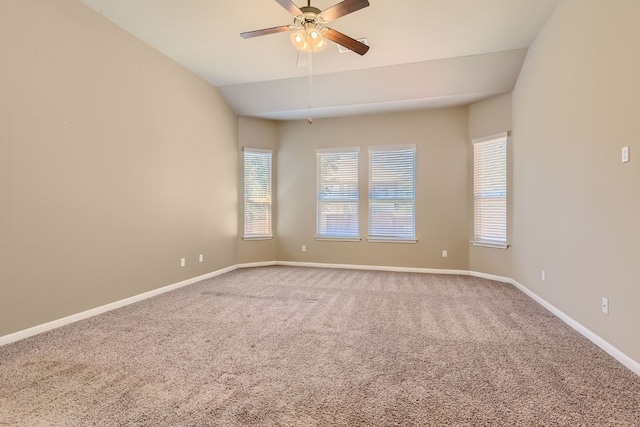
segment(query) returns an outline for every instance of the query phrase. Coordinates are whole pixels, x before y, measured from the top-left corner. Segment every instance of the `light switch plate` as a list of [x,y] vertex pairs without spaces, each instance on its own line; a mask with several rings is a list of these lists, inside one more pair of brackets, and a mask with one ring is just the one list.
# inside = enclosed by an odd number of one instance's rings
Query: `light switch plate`
[[629,153],[629,146],[626,146],[622,147],[622,163],[624,163],[629,162],[630,158]]

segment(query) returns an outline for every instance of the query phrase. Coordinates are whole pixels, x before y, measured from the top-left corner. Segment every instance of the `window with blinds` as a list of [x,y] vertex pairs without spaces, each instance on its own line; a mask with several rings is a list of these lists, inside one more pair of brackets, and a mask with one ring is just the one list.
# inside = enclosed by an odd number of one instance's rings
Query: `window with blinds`
[[485,138],[473,140],[474,164],[474,232],[473,245],[486,246],[507,249],[507,133],[504,133]]
[[359,148],[354,148],[336,150],[317,150],[317,239],[359,239]]
[[244,148],[244,239],[257,239],[272,238],[272,207],[271,203],[272,189],[272,151],[268,150],[250,149]]
[[411,146],[385,147],[370,147],[369,152],[370,159],[369,166],[369,241],[401,241],[416,242],[415,221],[415,146]]

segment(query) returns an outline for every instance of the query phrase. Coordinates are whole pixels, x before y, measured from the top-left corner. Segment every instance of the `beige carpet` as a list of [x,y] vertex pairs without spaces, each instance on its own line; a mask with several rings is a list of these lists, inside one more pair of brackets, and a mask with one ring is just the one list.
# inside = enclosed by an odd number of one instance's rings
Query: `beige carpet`
[[0,426],[536,426],[640,426],[640,379],[576,332],[510,285],[470,277],[456,276],[284,267],[239,270],[145,301],[0,348]]

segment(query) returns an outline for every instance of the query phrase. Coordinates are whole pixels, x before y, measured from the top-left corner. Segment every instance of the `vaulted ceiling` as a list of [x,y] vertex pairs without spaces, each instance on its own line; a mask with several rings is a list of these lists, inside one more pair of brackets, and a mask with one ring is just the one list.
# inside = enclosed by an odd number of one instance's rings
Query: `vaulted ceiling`
[[[366,38],[371,48],[363,57],[350,51],[342,54],[332,41],[327,48],[309,58],[295,49],[287,32],[246,39],[239,36],[241,32],[294,23],[287,10],[273,0],[81,0],[88,6],[217,87],[238,115],[285,120],[307,118],[310,103],[313,117],[322,117],[463,105],[513,90],[528,48],[561,0],[370,0],[370,6],[332,21],[329,26],[356,39]],[[323,11],[339,0],[312,0],[311,5]],[[299,6],[306,6],[305,0],[293,0]]]

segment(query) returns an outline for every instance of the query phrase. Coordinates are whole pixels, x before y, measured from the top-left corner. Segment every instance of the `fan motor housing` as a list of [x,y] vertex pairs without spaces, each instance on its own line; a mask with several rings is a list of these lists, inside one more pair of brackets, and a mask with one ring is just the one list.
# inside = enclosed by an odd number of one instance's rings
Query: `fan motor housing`
[[321,10],[311,6],[303,7],[299,8],[303,12],[302,19],[303,22],[317,24],[323,22],[321,15],[320,16]]
[[316,15],[319,15],[321,12],[321,10],[315,7],[311,6],[306,6],[298,8],[306,15],[308,13],[312,13]]

